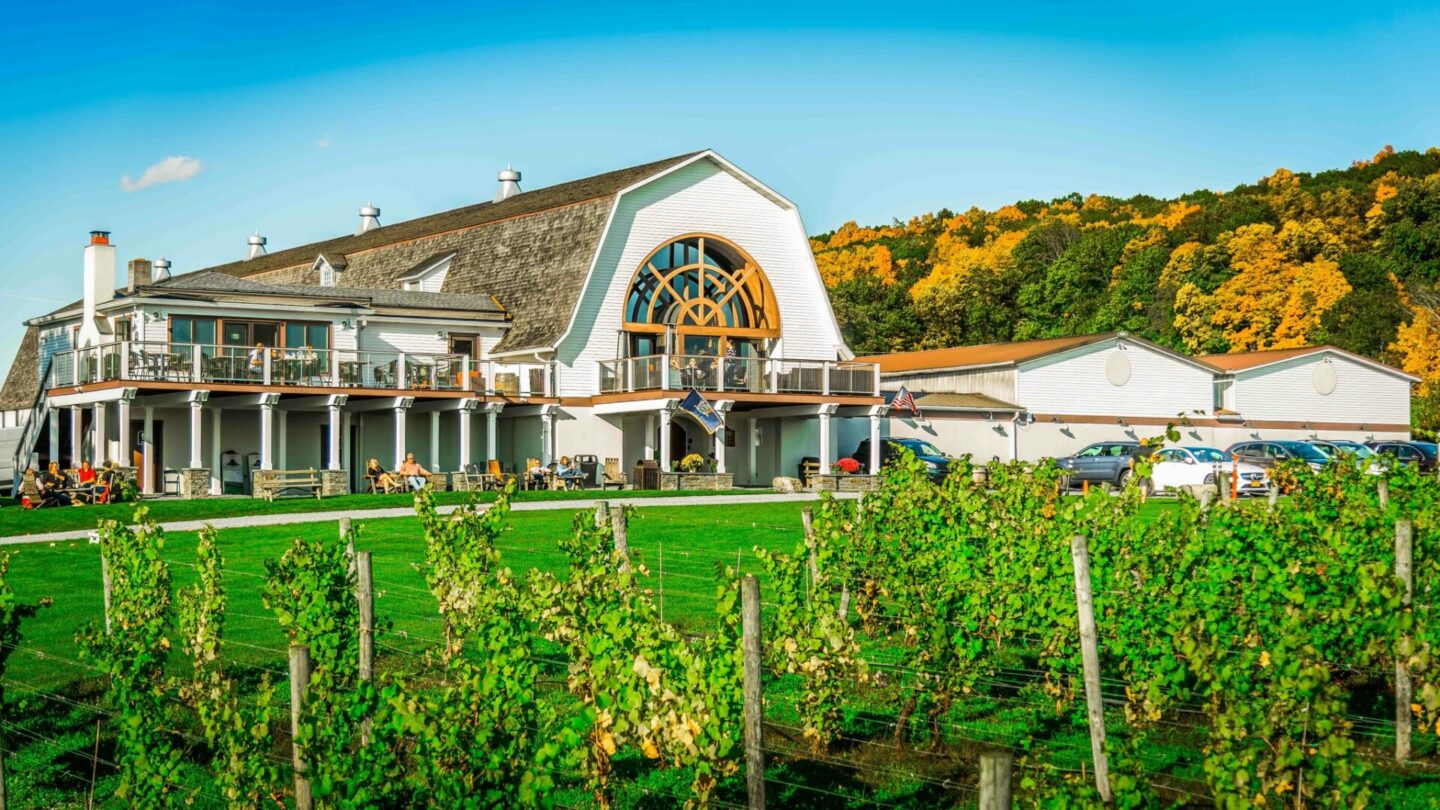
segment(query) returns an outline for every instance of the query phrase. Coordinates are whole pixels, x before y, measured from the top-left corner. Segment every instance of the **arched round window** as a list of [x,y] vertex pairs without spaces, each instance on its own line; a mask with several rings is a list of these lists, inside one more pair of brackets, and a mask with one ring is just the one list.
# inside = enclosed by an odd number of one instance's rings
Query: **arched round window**
[[627,293],[624,318],[626,327],[637,327],[641,331],[663,331],[668,327],[699,334],[731,334],[755,337],[779,336],[778,309],[768,280],[758,265],[736,245],[713,235],[690,235],[668,242],[650,254],[635,273]]

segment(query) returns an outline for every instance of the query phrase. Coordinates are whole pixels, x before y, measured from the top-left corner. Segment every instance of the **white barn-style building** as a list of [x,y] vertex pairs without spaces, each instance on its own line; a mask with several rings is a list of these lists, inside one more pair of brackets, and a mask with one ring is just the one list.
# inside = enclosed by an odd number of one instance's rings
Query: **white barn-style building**
[[1344,438],[1357,441],[1410,438],[1410,391],[1419,378],[1335,347],[1324,346],[1197,357],[1186,356],[1125,333],[1106,333],[1054,339],[909,352],[860,358],[878,364],[887,399],[902,387],[915,394],[921,418],[891,410],[887,424],[887,436],[927,439],[949,454],[969,454],[977,460],[1035,459],[1068,455],[1095,441],[1157,437],[1169,423],[1181,430],[1183,444],[1223,447],[1248,439]]
[[[495,200],[404,222],[381,225],[379,209],[366,205],[356,233],[272,253],[255,234],[245,259],[171,277],[167,263],[132,260],[127,279],[116,279],[116,247],[99,231],[83,249],[84,300],[32,319],[0,395],[0,410],[10,412],[18,466],[110,460],[136,467],[144,491],[178,490],[193,496],[243,488],[256,470],[315,468],[328,471],[330,489],[357,489],[368,457],[391,469],[409,451],[434,472],[496,461],[505,471],[523,472],[530,458],[548,464],[563,455],[615,459],[623,471],[648,458],[667,468],[689,452],[708,457],[738,485],[768,485],[776,475],[793,475],[803,457],[833,460],[841,425],[878,437],[884,412],[876,365],[854,361],[840,334],[794,203],[709,150],[522,193],[519,172],[504,171]],[[699,390],[726,422],[713,436],[676,406],[690,389]]]

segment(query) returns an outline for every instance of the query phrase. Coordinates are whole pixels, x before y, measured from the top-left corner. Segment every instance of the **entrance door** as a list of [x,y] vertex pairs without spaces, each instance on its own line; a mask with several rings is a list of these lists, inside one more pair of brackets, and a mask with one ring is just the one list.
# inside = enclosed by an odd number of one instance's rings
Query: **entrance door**
[[[144,436],[144,420],[132,420],[129,427],[131,439],[132,456],[129,463],[136,471],[136,488],[143,488],[144,478],[144,457],[142,440]],[[153,424],[153,444],[151,464],[151,478],[158,493],[163,489],[163,422],[156,420]]]
[[670,431],[670,470],[678,469],[678,463],[687,453],[686,445],[687,435],[685,428],[672,420],[669,427]]

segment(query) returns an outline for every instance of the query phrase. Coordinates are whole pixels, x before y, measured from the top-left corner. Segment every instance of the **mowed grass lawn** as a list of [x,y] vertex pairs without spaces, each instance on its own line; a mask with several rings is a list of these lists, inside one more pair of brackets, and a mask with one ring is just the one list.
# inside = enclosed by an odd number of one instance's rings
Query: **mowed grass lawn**
[[[800,515],[804,502],[702,506],[657,506],[638,509],[630,520],[629,541],[632,552],[649,570],[650,586],[663,601],[666,618],[694,631],[710,628],[717,564],[739,565],[742,572],[762,574],[753,547],[790,551],[803,539]],[[23,623],[21,650],[11,657],[7,678],[33,686],[50,688],[93,674],[79,662],[74,637],[80,626],[103,619],[99,547],[84,540],[12,546],[9,580],[24,602],[50,597],[54,605]],[[338,538],[338,525],[326,522],[220,530],[219,539],[226,572],[227,605],[226,655],[232,662],[283,672],[285,639],[272,614],[263,607],[264,561],[280,557],[293,538]],[[378,642],[382,668],[385,657],[409,654],[432,644],[441,634],[434,602],[416,565],[424,559],[424,541],[418,521],[412,517],[367,520],[360,512],[354,518],[361,531],[358,547],[373,553],[377,617],[394,625]],[[567,562],[556,541],[570,533],[575,509],[511,513],[509,527],[499,544],[506,565],[520,573],[532,569],[563,574]],[[168,562],[176,591],[195,582],[195,532],[176,532],[166,535],[163,556]],[[1153,501],[1142,508],[1153,516],[1169,504]]]
[[[630,519],[629,541],[632,552],[650,571],[651,587],[664,594],[666,618],[698,630],[705,629],[713,602],[716,564],[741,562],[742,570],[759,573],[753,546],[789,550],[803,539],[800,515],[804,502],[715,506],[646,507]],[[9,580],[24,602],[49,596],[55,604],[22,624],[22,649],[10,659],[7,678],[32,686],[53,687],[94,673],[79,664],[74,635],[83,624],[103,620],[99,547],[83,540],[15,546],[3,550],[11,555]],[[338,538],[338,525],[329,522],[220,530],[228,598],[225,654],[233,662],[283,671],[285,637],[271,613],[262,606],[265,560],[278,558],[295,538]],[[366,519],[360,512],[353,520],[362,528],[357,547],[373,552],[377,618],[394,622],[392,630],[378,640],[382,668],[385,656],[417,651],[441,636],[434,602],[416,565],[424,559],[424,540],[417,518]],[[575,509],[511,513],[509,528],[499,543],[506,565],[521,572],[534,568],[561,574],[567,562],[556,541],[570,533]],[[176,591],[194,582],[196,532],[167,533],[162,557],[168,560]]]
[[[341,511],[361,512],[389,508],[409,508],[414,501],[409,493],[356,494],[318,499],[311,497],[284,497],[271,502],[258,498],[234,497],[190,500],[166,499],[144,501],[152,517],[161,522],[204,520],[242,516]],[[134,503],[24,510],[14,501],[6,501],[0,509],[0,537],[18,536],[94,529],[101,519],[131,520],[135,507]],[[570,491],[523,491],[515,493],[514,502],[543,502],[602,498],[612,500],[643,498],[770,493],[767,488],[721,491],[590,490]],[[435,501],[442,505],[467,503],[472,497],[488,504],[496,499],[497,493],[438,492]]]

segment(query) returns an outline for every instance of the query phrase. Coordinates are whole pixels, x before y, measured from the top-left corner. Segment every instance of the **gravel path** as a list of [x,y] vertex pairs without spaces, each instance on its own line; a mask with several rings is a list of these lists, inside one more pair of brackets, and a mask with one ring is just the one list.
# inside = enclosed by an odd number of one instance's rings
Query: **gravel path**
[[[335,522],[344,517],[360,520],[411,517],[415,511],[408,507],[382,509],[293,513],[227,517],[196,521],[174,521],[162,523],[162,528],[168,532],[198,531],[208,524],[218,529],[325,522]],[[737,504],[800,502],[818,500],[815,493],[779,494],[688,496],[615,499],[612,503],[630,505],[641,508],[663,506],[703,506]],[[520,502],[511,504],[511,510],[517,512],[591,509],[604,498]],[[68,531],[5,537],[0,537],[0,546],[63,541],[89,538],[91,530]],[[436,511],[443,514],[456,510],[457,505],[438,506]],[[835,493],[836,498],[855,498],[855,493]]]

